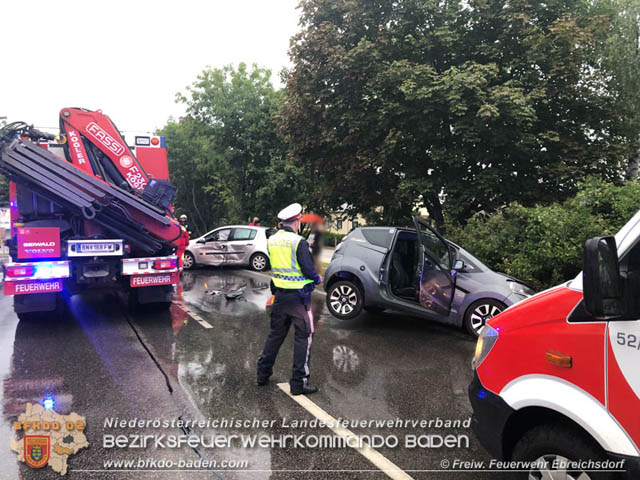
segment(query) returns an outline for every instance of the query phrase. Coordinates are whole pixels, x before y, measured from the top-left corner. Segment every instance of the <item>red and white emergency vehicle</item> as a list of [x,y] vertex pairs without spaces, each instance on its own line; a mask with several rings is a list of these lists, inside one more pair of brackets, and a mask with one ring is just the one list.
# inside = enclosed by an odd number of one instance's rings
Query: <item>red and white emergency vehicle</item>
[[58,140],[21,122],[7,125],[0,134],[0,172],[10,179],[11,236],[8,244],[12,261],[4,267],[4,294],[14,296],[14,309],[21,316],[35,312],[51,311],[64,307],[64,298],[89,288],[115,288],[128,290],[131,306],[151,303],[166,307],[170,304],[174,285],[179,282],[180,258],[188,242],[188,235],[172,214],[171,202],[176,190],[170,184],[166,149],[163,136],[135,136],[135,146],[129,146],[109,118],[101,112],[75,108],[63,108],[60,113],[61,134]]
[[514,464],[522,478],[536,479],[541,478],[585,479],[602,478],[640,478],[640,211],[613,237],[596,237],[585,242],[583,272],[569,282],[538,294],[511,307],[489,321],[481,333],[474,358],[475,375],[468,392],[474,411],[474,429],[480,441],[491,454],[501,459],[524,463]]

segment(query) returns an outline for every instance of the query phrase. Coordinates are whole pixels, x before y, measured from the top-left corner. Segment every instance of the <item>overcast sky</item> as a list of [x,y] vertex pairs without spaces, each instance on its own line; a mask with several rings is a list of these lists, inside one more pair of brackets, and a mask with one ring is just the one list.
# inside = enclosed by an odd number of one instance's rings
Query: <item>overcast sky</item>
[[71,1],[31,0],[27,3],[15,1],[3,2],[0,23],[0,42],[3,54],[0,70],[0,117],[6,116],[8,121],[22,120],[40,127],[57,127],[59,110],[64,107],[80,107],[104,110],[123,132],[149,132],[164,125],[169,116],[179,117],[184,109],[175,103],[175,94],[185,89],[206,66],[220,67],[230,63],[257,63],[272,70],[274,84],[279,85],[279,71],[290,63],[287,54],[290,37],[297,32],[299,12],[296,8],[298,0],[211,0],[149,1],[145,0]]

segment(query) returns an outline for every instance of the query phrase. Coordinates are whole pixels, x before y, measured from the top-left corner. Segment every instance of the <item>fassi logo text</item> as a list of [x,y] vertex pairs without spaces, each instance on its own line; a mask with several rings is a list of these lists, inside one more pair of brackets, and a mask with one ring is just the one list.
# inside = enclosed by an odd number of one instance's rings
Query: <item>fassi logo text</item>
[[86,130],[104,146],[116,155],[120,155],[125,152],[125,147],[120,144],[120,143],[94,122],[92,122],[87,125]]

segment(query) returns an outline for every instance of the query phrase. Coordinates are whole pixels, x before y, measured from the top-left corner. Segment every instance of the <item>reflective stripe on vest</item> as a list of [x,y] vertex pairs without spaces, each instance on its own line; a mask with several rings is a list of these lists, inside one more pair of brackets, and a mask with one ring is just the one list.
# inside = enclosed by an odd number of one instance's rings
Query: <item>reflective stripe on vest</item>
[[268,239],[268,246],[273,282],[276,287],[284,289],[291,289],[295,290],[303,288],[306,284],[313,283],[313,280],[307,279],[302,272],[296,254],[298,245],[302,238],[294,233],[284,230],[280,230]]

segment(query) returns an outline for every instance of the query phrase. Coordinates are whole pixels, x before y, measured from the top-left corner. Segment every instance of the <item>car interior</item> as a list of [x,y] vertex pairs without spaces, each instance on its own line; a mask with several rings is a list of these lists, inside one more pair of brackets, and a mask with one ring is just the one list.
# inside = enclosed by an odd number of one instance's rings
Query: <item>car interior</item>
[[420,252],[417,234],[403,231],[399,233],[395,243],[391,258],[390,279],[391,292],[396,296],[402,299],[412,301],[418,303],[419,299],[419,272],[417,272],[419,261],[418,257]]

